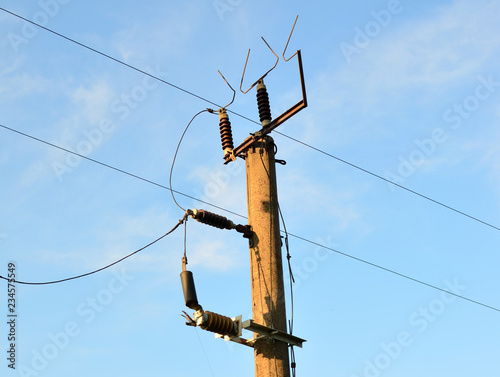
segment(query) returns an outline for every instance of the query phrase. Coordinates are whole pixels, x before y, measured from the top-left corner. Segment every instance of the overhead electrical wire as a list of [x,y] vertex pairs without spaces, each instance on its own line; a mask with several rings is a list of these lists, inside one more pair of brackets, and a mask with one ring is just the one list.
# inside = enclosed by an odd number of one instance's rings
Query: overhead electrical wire
[[[353,259],[371,266],[385,271],[426,286],[455,296],[484,307],[500,312],[500,309],[491,306],[463,296],[454,293],[403,274],[368,261],[334,249],[289,232],[288,233],[289,236],[293,237],[336,253],[343,256]],[[11,128],[1,124],[0,127],[56,148],[81,157],[105,167],[109,168],[145,182],[153,184],[164,189],[170,190],[171,188],[143,178],[112,166],[69,150],[35,137]],[[245,216],[224,208],[177,191],[174,191],[178,194],[192,199],[246,219],[247,217]],[[43,284],[53,283],[52,281],[47,283],[38,283]],[[5,278],[0,276],[0,278],[5,279]],[[65,281],[64,279],[60,281]]]
[[108,54],[102,52],[85,44],[64,35],[42,25],[4,8],[0,6],[0,10],[22,20],[64,39],[93,52],[109,59],[126,67],[150,77],[174,88],[192,96],[218,107],[218,105],[196,94],[167,81],[129,64],[123,61]]
[[[148,72],[142,69],[136,67],[110,55],[103,52],[53,30],[40,24],[26,18],[14,12],[8,10],[0,6],[0,10],[13,16],[19,19],[29,23],[44,30],[68,41],[113,61],[135,71],[145,75],[171,87],[219,108],[222,107],[221,106],[197,94],[172,83]],[[243,115],[233,112],[232,113],[253,123],[259,124],[259,123]]]
[[[0,6],[0,10],[35,26],[75,44],[111,60],[128,68],[152,78],[205,102],[220,108],[221,106],[203,97],[181,87],[123,61],[108,54],[102,52],[85,44],[28,19],[4,8]],[[333,155],[318,148],[275,130],[273,132],[318,152],[322,154],[361,171],[391,184],[410,193],[414,194],[435,204],[487,226],[500,231],[500,227],[494,225],[443,203],[428,196],[421,194],[416,191],[399,184],[361,167]],[[260,123],[234,111],[226,110],[235,115],[258,125],[260,125]]]
[[398,272],[394,270],[390,269],[369,261],[363,259],[340,251],[321,244],[296,235],[289,233],[289,235],[301,240],[320,247],[331,251],[335,253],[349,258],[376,268],[390,273],[417,283],[434,289],[454,296],[456,297],[470,302],[484,307],[495,311],[500,312],[500,309],[469,298],[465,296],[454,293],[450,291],[409,276]]
[[178,142],[172,162],[169,177],[169,187],[172,197],[173,200],[178,207],[184,212],[186,211],[177,201],[174,194],[174,190],[172,188],[172,179],[173,171],[177,156],[180,147],[184,137],[191,124],[194,120],[196,117],[205,112],[213,113],[214,111],[211,109],[204,109],[195,114],[191,119],[185,128]]
[[172,233],[182,224],[186,221],[188,215],[185,215],[172,229],[163,235],[146,245],[123,257],[114,262],[107,265],[98,269],[79,275],[71,277],[58,280],[43,282],[28,282],[9,279],[5,277],[0,275],[0,279],[19,284],[28,285],[44,285],[55,284],[77,279],[91,275],[106,269],[113,266],[134,255],[151,246]]
[[490,227],[497,230],[500,230],[500,228],[492,224],[482,220],[441,202],[430,197],[413,190],[384,177],[370,171],[347,161],[333,155],[318,148],[287,135],[274,130],[273,132],[307,147],[325,155],[329,157],[361,171],[386,182],[390,184],[394,185],[398,187],[433,203],[455,212],[468,218]]
[[[23,136],[42,143],[52,147],[74,155],[82,158],[89,161],[129,176],[159,187],[168,190],[172,189],[169,187],[153,181],[137,175],[115,167],[97,160],[81,154],[47,141],[28,134],[12,128],[6,126],[0,123],[0,127]],[[172,190],[177,194],[208,205],[232,214],[236,216],[246,218],[246,217],[239,214],[233,211],[225,209],[221,207],[202,200],[181,192],[180,191]]]

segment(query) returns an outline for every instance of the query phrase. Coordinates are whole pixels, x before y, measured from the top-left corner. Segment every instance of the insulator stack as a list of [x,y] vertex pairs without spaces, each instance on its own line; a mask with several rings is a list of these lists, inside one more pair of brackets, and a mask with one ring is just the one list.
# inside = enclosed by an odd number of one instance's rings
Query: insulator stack
[[233,151],[234,147],[232,135],[231,124],[228,117],[226,110],[222,107],[219,111],[219,123],[222,146],[225,156]]
[[231,318],[216,313],[205,311],[203,315],[203,320],[200,326],[203,329],[212,332],[224,335],[237,335],[237,329],[234,323]]
[[262,80],[257,84],[257,100],[259,115],[260,120],[263,127],[267,126],[271,121],[271,114],[270,107],[269,98],[266,87]]
[[235,228],[235,224],[230,220],[222,216],[208,211],[202,210],[197,210],[195,208],[192,212],[192,217],[198,221],[205,224],[221,229],[226,229],[230,230]]

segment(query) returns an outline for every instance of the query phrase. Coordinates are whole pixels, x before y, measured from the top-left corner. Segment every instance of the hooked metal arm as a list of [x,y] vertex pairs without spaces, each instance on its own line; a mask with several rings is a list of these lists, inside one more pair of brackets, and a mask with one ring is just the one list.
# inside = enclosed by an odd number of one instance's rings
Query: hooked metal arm
[[262,39],[270,50],[274,55],[276,57],[276,61],[274,65],[263,75],[257,80],[253,83],[251,87],[245,91],[243,91],[242,87],[245,74],[248,61],[250,53],[250,48],[248,51],[247,56],[244,67],[240,84],[240,91],[245,94],[249,92],[253,87],[257,85],[259,81],[266,77],[277,65],[279,60],[278,56],[263,37],[261,37]]

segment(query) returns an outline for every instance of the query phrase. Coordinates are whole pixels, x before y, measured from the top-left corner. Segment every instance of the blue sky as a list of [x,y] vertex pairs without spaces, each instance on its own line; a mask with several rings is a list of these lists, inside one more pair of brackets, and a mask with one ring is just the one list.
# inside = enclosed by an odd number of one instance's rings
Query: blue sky
[[[302,50],[309,106],[300,113],[273,133],[280,158],[288,162],[277,166],[280,203],[289,232],[312,242],[290,237],[295,283],[294,334],[308,340],[296,353],[298,375],[330,375],[350,377],[499,375],[499,311],[451,295],[332,251],[336,250],[412,278],[499,309],[498,249],[500,220],[500,132],[499,3],[495,1],[389,1],[323,2],[222,0],[218,1],[160,2],[46,0],[37,2],[1,1],[0,6],[215,103],[225,105],[233,95],[216,70],[220,70],[234,87],[238,88],[247,51],[251,47],[245,86],[273,65],[273,58],[260,36],[281,54],[296,14],[300,14],[288,51]],[[0,11],[0,165],[2,170],[0,234],[0,274],[6,276],[8,261],[15,261],[19,281],[46,281],[75,276],[103,266],[149,243],[173,227],[183,215],[165,188],[140,180],[6,129],[5,126],[167,187],[170,166],[180,135],[194,114],[213,105]],[[184,234],[182,229],[113,268],[82,279],[48,286],[18,286],[17,351],[16,372],[1,363],[2,375],[51,377],[96,375],[253,376],[253,352],[248,348],[213,338],[213,334],[185,326],[179,314],[185,309],[179,280]],[[251,317],[248,243],[237,233],[216,230],[191,221],[187,225],[187,253],[203,308],[230,316]],[[244,161],[223,165],[217,116],[203,113],[191,124],[179,151],[172,181],[176,190],[238,214],[247,215]],[[301,99],[296,61],[281,62],[266,80],[273,116],[277,116]],[[229,110],[258,121],[254,91],[244,96],[239,90]],[[258,126],[234,113],[230,115],[236,145]],[[243,223],[243,218],[180,195],[176,197],[183,207],[208,209]],[[471,216],[467,217],[387,182],[389,180]],[[4,323],[0,345],[6,350],[8,327]],[[330,156],[292,140],[289,136],[325,152]],[[7,292],[5,287],[3,312],[7,313]]]

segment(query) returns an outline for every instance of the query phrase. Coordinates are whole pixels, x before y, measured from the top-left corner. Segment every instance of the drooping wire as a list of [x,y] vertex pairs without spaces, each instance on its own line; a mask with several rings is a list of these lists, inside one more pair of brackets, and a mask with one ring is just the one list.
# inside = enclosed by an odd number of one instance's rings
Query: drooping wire
[[208,365],[212,376],[215,377],[215,375],[210,362],[210,359],[209,359],[204,346],[200,337],[198,333],[198,327],[195,327],[195,332],[201,347],[206,361]]
[[[288,232],[286,226],[283,214],[278,200],[278,209],[283,226],[283,228],[285,235],[284,240],[286,251],[286,255],[289,272],[290,294],[290,305],[291,311],[290,318],[288,322],[289,328],[289,333],[293,336],[294,320],[294,302],[293,285],[295,282],[291,264],[291,256],[289,246]],[[290,360],[291,364],[292,377],[296,377],[296,363],[295,359],[294,346],[290,344]]]
[[290,252],[289,243],[288,233],[283,215],[281,209],[279,202],[278,203],[278,209],[283,226],[284,233],[285,233],[284,242],[286,250],[286,255],[289,272],[290,291],[291,301],[291,317],[289,323],[289,331],[291,335],[293,332],[294,308],[293,283],[294,285],[295,281],[291,264],[291,256]]
[[[54,284],[68,281],[80,278],[91,275],[106,269],[117,264],[130,257],[151,246],[172,233],[188,218],[186,214],[172,229],[163,235],[146,245],[123,257],[116,261],[105,266],[90,272],[75,276],[58,280],[45,282],[35,282],[13,281],[18,284],[31,285],[43,285]],[[6,280],[12,282],[12,280],[2,276],[0,276],[1,279]]]
[[191,119],[185,128],[180,138],[172,161],[169,178],[169,184],[170,190],[173,200],[178,207],[184,212],[187,211],[181,206],[180,206],[175,197],[174,192],[172,188],[172,179],[173,171],[177,156],[180,146],[185,135],[192,122],[193,122],[196,117],[205,112],[213,113],[213,109],[204,109],[195,114]]

